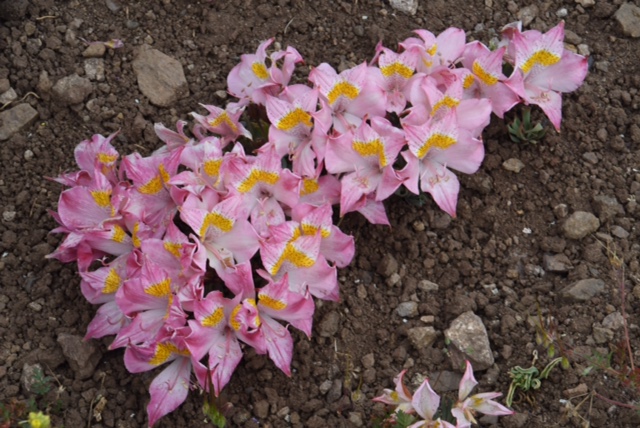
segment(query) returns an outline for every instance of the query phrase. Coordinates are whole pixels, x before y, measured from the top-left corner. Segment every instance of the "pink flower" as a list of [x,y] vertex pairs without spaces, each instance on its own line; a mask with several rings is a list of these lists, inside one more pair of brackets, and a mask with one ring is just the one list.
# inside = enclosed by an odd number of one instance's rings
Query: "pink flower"
[[404,92],[405,87],[410,78],[414,75],[418,58],[412,51],[405,51],[401,53],[397,53],[379,44],[376,48],[378,64],[382,81],[380,85],[386,92],[386,110],[392,112],[399,114],[405,109],[407,102]]
[[226,110],[212,105],[205,105],[201,104],[209,113],[206,117],[193,112],[191,114],[198,123],[206,130],[220,137],[221,141],[221,147],[223,148],[229,143],[234,141],[239,137],[252,138],[251,134],[244,127],[239,120],[243,112],[244,108],[233,104],[228,105]]
[[436,37],[434,34],[426,30],[419,30],[413,31],[421,38],[408,38],[399,45],[414,57],[417,71],[421,73],[430,74],[444,68],[448,68],[455,64],[461,56],[464,50],[465,44],[465,34],[463,30],[455,28],[448,28]]
[[574,91],[581,85],[585,78],[588,70],[587,58],[569,51],[565,49],[563,44],[564,34],[564,21],[543,34],[533,30],[521,32],[516,28],[510,28],[506,35],[511,38],[511,42],[515,63],[515,71],[505,83],[528,104],[538,105],[545,113],[557,130],[559,130],[562,116],[561,107],[561,93]]
[[395,390],[383,389],[383,395],[373,398],[373,401],[380,402],[391,405],[396,406],[394,412],[401,411],[408,413],[413,413],[414,409],[411,402],[412,398],[412,394],[411,393],[404,384],[404,376],[407,370],[403,370],[394,378]]
[[520,101],[518,96],[507,86],[503,83],[507,78],[502,74],[503,56],[506,49],[507,48],[503,47],[492,52],[483,44],[477,41],[467,44],[462,59],[462,63],[465,68],[459,70],[467,70],[467,74],[463,79],[465,93],[472,98],[489,98],[492,105],[492,110],[498,117],[503,118],[505,112],[509,110]]
[[507,415],[512,415],[514,412],[502,405],[492,400],[503,395],[495,392],[475,394],[469,398],[469,395],[477,383],[473,375],[473,370],[469,361],[467,361],[465,373],[460,383],[459,389],[458,400],[451,412],[457,421],[457,427],[462,428],[470,428],[472,424],[478,424],[474,416],[476,412],[488,415],[502,416]]
[[377,72],[372,68],[368,67],[366,62],[338,74],[329,64],[323,63],[311,71],[309,75],[309,80],[318,87],[323,100],[332,111],[334,129],[339,133],[344,133],[350,128],[358,126],[365,116],[384,116],[386,103],[385,94],[382,88],[377,85],[379,79],[371,78],[371,74]]

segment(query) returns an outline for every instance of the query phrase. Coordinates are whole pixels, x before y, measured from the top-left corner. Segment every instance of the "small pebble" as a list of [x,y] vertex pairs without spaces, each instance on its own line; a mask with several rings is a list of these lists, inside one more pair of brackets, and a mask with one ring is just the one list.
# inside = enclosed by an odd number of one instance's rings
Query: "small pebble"
[[24,159],[28,161],[29,160],[33,159],[34,155],[33,151],[32,151],[28,149],[24,152]]

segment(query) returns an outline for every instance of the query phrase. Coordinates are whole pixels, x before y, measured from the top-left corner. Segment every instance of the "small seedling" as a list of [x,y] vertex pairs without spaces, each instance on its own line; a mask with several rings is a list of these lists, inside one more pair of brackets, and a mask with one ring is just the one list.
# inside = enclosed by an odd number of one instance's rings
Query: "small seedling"
[[512,379],[505,402],[508,407],[511,407],[516,390],[520,388],[523,392],[527,392],[530,390],[535,390],[541,388],[541,381],[547,378],[554,367],[563,361],[563,357],[558,357],[549,362],[541,372],[538,369],[535,365],[538,358],[537,350],[532,354],[534,355],[531,366],[528,368],[523,368],[519,366],[515,366],[510,370],[509,374]]
[[531,108],[522,108],[522,120],[517,115],[513,122],[508,127],[509,135],[512,141],[517,143],[526,142],[535,144],[545,136],[546,130],[540,122],[533,124],[531,120]]

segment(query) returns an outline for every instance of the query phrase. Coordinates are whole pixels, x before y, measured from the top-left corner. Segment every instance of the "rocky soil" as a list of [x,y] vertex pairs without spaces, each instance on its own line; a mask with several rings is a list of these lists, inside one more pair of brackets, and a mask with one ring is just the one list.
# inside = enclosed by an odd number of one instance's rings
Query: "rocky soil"
[[[76,268],[43,258],[60,243],[60,236],[48,234],[56,225],[47,210],[55,209],[61,186],[44,179],[74,168],[74,145],[96,133],[121,131],[114,143],[121,153],[149,153],[161,144],[152,130],[155,121],[170,126],[201,108],[198,103],[226,104],[226,75],[244,53],[254,52],[260,41],[274,36],[281,46],[294,45],[306,59],[299,78],[323,61],[342,69],[372,58],[378,40],[391,47],[420,27],[438,33],[451,25],[467,30],[467,37],[488,43],[502,26],[519,19],[529,28],[545,31],[564,19],[568,47],[590,57],[590,73],[580,90],[564,97],[562,133],[551,130],[539,145],[511,143],[504,123],[496,119],[484,134],[487,156],[479,173],[463,178],[457,219],[440,212],[431,200],[420,208],[399,197],[388,202],[392,228],[372,226],[353,214],[340,227],[356,237],[357,255],[352,265],[340,272],[342,302],[318,304],[312,340],[297,335],[292,378],[285,377],[265,356],[247,355],[223,395],[232,427],[369,427],[385,413],[384,406],[370,402],[405,367],[412,382],[429,375],[443,392],[457,387],[460,354],[474,338],[474,362],[480,390],[508,392],[510,368],[531,366],[534,351],[539,352],[538,368],[549,362],[545,348],[536,344],[536,320],[553,320],[546,331],[557,335],[572,367],[554,370],[537,391],[516,396],[514,417],[481,420],[481,426],[528,427],[580,426],[588,420],[592,427],[640,427],[638,413],[626,407],[637,404],[640,387],[615,375],[630,365],[613,358],[610,370],[601,355],[620,354],[625,311],[633,355],[640,364],[640,248],[638,228],[640,189],[640,8],[620,0],[510,1],[499,0],[353,1],[251,0],[227,1],[177,0],[129,2],[122,0],[0,0],[0,401],[6,410],[28,399],[51,414],[54,427],[146,427],[147,388],[155,373],[132,375],[125,371],[121,351],[107,352],[109,341],[81,341],[95,309],[82,298]],[[203,427],[202,397],[194,392],[182,407],[159,422],[159,427]],[[123,40],[123,48],[84,42]],[[50,381],[37,381],[37,364]],[[597,367],[585,376],[585,367]]]

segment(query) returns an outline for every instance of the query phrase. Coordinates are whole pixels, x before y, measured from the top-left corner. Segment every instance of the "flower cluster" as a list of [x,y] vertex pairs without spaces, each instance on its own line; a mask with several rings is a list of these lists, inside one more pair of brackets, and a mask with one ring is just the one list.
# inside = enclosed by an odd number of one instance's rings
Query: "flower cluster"
[[[492,399],[501,397],[502,393],[481,393],[469,396],[477,382],[474,377],[471,364],[467,361],[465,372],[460,382],[457,402],[451,408],[451,414],[456,420],[455,426],[449,422],[443,421],[438,413],[440,398],[432,388],[427,378],[412,396],[403,381],[406,370],[401,372],[394,380],[396,386],[395,390],[385,389],[382,395],[372,400],[395,406],[395,413],[401,412],[408,414],[417,414],[421,419],[413,423],[409,428],[429,427],[434,428],[470,428],[472,424],[477,424],[475,417],[477,413],[489,415],[502,416],[510,415],[515,413]],[[395,414],[390,417],[391,423],[395,418]]]
[[[268,356],[288,376],[294,347],[288,324],[311,336],[314,299],[339,300],[337,269],[349,264],[354,254],[354,240],[333,224],[333,205],[339,204],[339,216],[356,210],[375,224],[389,224],[383,202],[402,185],[413,193],[428,192],[442,209],[455,217],[459,182],[450,169],[474,174],[485,155],[480,135],[493,112],[500,117],[520,100],[540,105],[559,127],[559,93],[575,89],[586,76],[586,60],[562,48],[563,24],[546,33],[523,31],[515,24],[506,29],[503,46],[493,52],[479,42],[465,43],[464,31],[451,28],[436,37],[425,29],[401,43],[399,53],[379,45],[374,59],[339,73],[326,63],[311,69],[308,85],[290,83],[295,68],[303,59],[293,47],[267,54],[273,39],[263,42],[255,54],[246,54],[228,76],[228,92],[239,99],[223,108],[205,104],[206,114],[191,113],[196,123],[188,130],[186,121],[178,121],[175,132],[157,123],[154,130],[165,145],[147,158],[135,153],[121,157],[112,144],[115,135],[96,135],[76,147],[75,158],[80,170],[54,179],[65,186],[53,215],[60,226],[53,231],[67,235],[52,257],[64,262],[78,262],[83,296],[100,307],[88,328],[87,339],[115,335],[110,349],[125,348],[124,359],[129,372],[142,372],[170,363],[150,384],[149,425],[179,406],[187,396],[192,372],[201,388],[218,394],[230,379],[247,345]],[[502,74],[503,59],[511,62],[515,71],[507,78]],[[261,144],[253,151],[246,150],[252,140]]]

